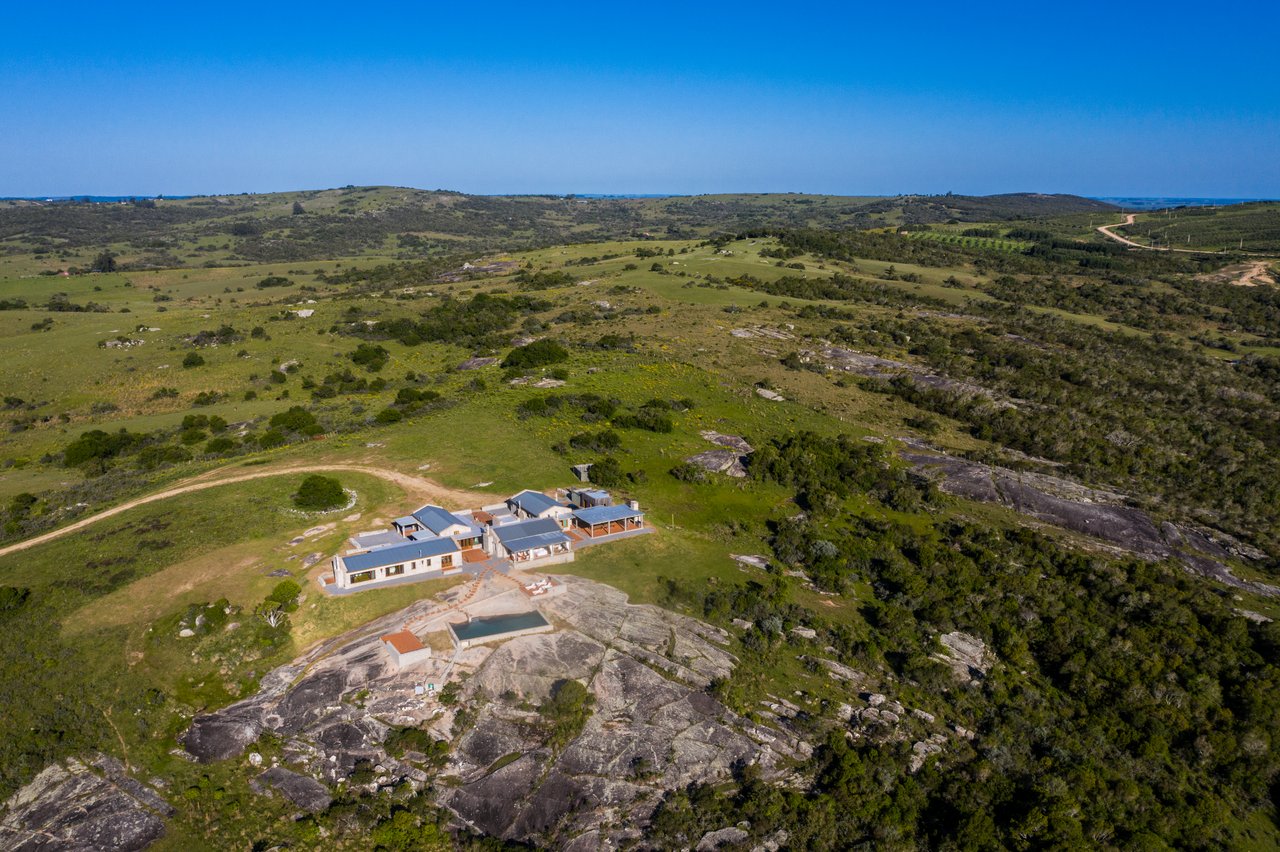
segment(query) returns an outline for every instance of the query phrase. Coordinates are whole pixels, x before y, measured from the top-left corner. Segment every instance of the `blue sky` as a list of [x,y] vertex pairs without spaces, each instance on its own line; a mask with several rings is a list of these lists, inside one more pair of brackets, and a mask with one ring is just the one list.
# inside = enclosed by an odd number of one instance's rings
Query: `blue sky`
[[1268,57],[1280,20],[1276,5],[1263,2],[1080,4],[997,3],[959,4],[649,4],[489,3],[470,11],[457,3],[230,3],[25,4],[5,10],[6,48],[0,56],[0,195],[211,193],[390,184],[484,193],[805,191],[853,194],[1038,191],[1106,195],[1280,197],[1280,65]]

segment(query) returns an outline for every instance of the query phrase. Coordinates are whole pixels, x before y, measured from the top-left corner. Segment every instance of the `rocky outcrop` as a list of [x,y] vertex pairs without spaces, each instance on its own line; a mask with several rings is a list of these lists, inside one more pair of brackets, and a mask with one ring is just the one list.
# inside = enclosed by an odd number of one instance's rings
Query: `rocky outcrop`
[[106,849],[128,852],[145,848],[164,834],[164,818],[172,813],[172,809],[156,791],[130,777],[121,763],[113,758],[99,754],[86,762],[72,757],[50,765],[6,802],[0,826],[0,847],[17,852],[34,852],[38,850],[59,850],[63,852],[93,852]]
[[874,379],[887,380],[897,377],[904,377],[919,387],[941,391],[967,397],[983,397],[1000,408],[1016,408],[1015,403],[1000,398],[989,389],[976,384],[932,373],[916,365],[875,356],[831,345],[825,345],[817,350],[799,352],[802,361],[821,364],[829,369]]
[[733,450],[742,455],[747,455],[754,452],[754,448],[743,437],[719,433],[712,430],[702,430],[700,434],[702,438],[714,444]]
[[[438,802],[456,814],[462,823],[502,838],[587,849],[635,840],[664,792],[694,782],[719,782],[740,762],[757,763],[766,777],[779,777],[788,761],[809,756],[809,746],[782,726],[764,727],[737,716],[705,691],[711,680],[729,675],[736,661],[725,649],[730,637],[720,629],[656,607],[631,605],[617,589],[574,577],[559,577],[565,591],[538,604],[559,630],[464,650],[451,659],[425,662],[464,677],[460,703],[449,707],[416,692],[415,685],[441,676],[424,669],[397,670],[390,665],[377,637],[414,614],[412,608],[365,626],[360,637],[343,640],[270,674],[256,696],[195,720],[181,740],[188,751],[203,762],[238,757],[263,730],[283,739],[283,755],[253,782],[263,794],[280,794],[307,811],[326,808],[332,785],[351,780],[357,766],[373,768],[360,779],[369,791],[406,782],[421,790],[434,778],[411,760],[393,756],[382,746],[391,725],[419,725],[452,743],[452,755],[435,787]],[[595,700],[583,731],[558,750],[548,745],[548,730],[536,708],[564,678],[583,682]]]
[[328,788],[313,778],[290,771],[282,767],[273,767],[260,775],[252,784],[259,792],[268,788],[279,793],[296,805],[309,812],[315,813],[326,809],[333,800]]
[[[471,824],[503,839],[563,842],[611,824],[642,826],[664,791],[697,782],[713,782],[728,777],[735,762],[758,763],[767,774],[774,774],[785,756],[799,756],[797,743],[784,737],[777,746],[765,746],[751,735],[751,727],[705,692],[668,678],[634,657],[573,631],[512,639],[489,658],[468,684],[468,699],[483,708],[475,727],[460,738],[448,773],[458,781],[444,785],[440,801]],[[566,675],[582,672],[596,703],[584,730],[557,755],[546,749],[536,713],[520,712],[518,702],[538,703],[547,697],[554,667],[544,664],[548,659],[567,663]],[[495,700],[488,691],[496,686],[506,690],[507,698]],[[535,661],[531,670],[512,666],[519,661]]]
[[1238,577],[1224,561],[1229,559],[1256,560],[1264,554],[1220,532],[1212,532],[1170,522],[1157,525],[1146,511],[1127,504],[1125,495],[1087,487],[1063,478],[1039,473],[1019,472],[947,455],[905,438],[909,448],[900,455],[919,471],[937,480],[942,491],[979,502],[1000,504],[1042,522],[1094,538],[1118,550],[1147,559],[1177,558],[1192,572],[1235,588],[1268,597],[1280,597],[1280,587]]
[[703,430],[700,434],[706,440],[723,448],[699,453],[685,459],[688,463],[713,473],[722,473],[735,478],[743,478],[747,476],[746,457],[754,452],[754,448],[742,437],[724,434],[711,430]]
[[935,658],[951,667],[956,677],[965,682],[973,683],[984,678],[991,667],[994,659],[983,641],[972,635],[956,631],[939,636],[939,641],[943,648],[943,652],[936,654]]
[[737,478],[746,478],[747,470],[743,462],[743,456],[733,450],[723,449],[705,451],[686,458],[686,462],[710,473],[720,473]]
[[749,838],[748,832],[739,827],[727,827],[704,834],[695,847],[695,852],[711,852],[724,846],[731,846],[742,843]]

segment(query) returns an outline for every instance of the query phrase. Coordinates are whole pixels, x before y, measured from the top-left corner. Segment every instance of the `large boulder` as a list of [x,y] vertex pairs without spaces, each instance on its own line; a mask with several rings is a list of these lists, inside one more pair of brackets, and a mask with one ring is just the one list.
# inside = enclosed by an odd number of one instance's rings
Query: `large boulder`
[[259,789],[268,788],[275,790],[299,807],[313,813],[325,810],[333,800],[327,787],[310,777],[296,773],[282,767],[274,767],[259,775],[254,785]]

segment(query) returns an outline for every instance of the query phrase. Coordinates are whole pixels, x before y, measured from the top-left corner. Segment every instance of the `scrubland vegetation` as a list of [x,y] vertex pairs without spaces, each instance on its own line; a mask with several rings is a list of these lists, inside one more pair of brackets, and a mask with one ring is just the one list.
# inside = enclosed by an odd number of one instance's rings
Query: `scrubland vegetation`
[[[703,833],[748,820],[752,844],[784,828],[791,848],[1266,848],[1275,843],[1280,637],[1275,599],[1223,587],[1173,561],[1143,561],[997,507],[951,497],[898,456],[907,439],[975,460],[1114,492],[1121,503],[1220,537],[1239,576],[1280,585],[1280,290],[1237,286],[1214,276],[1241,257],[1129,251],[1092,231],[1121,217],[1093,201],[1036,197],[844,199],[789,195],[616,201],[540,197],[492,199],[369,187],[341,190],[125,205],[0,208],[0,351],[5,359],[0,456],[0,534],[8,545],[197,474],[343,463],[411,472],[488,496],[569,483],[569,465],[593,461],[593,481],[642,502],[659,534],[583,552],[568,569],[729,629],[739,665],[713,692],[744,717],[762,719],[761,697],[786,696],[815,752],[782,787],[745,765],[730,784],[668,791],[650,835],[659,847],[692,846]],[[403,586],[336,600],[320,595],[313,578],[357,523],[336,507],[379,518],[412,508],[398,488],[363,474],[317,472],[246,481],[139,507],[59,539],[0,556],[0,644],[5,684],[0,792],[8,795],[54,758],[103,749],[170,781],[175,849],[218,824],[245,846],[326,842],[337,848],[431,848],[447,835],[448,818],[424,795],[339,796],[328,812],[294,822],[284,803],[255,796],[237,766],[194,767],[169,754],[190,716],[247,695],[265,672],[308,647],[447,585]],[[912,773],[909,741],[887,729],[852,736],[837,710],[861,691],[882,691],[968,732]],[[1144,214],[1128,234],[1167,222],[1204,222],[1203,245],[1266,252],[1280,207],[1253,205],[1208,213]],[[557,747],[570,742],[593,711],[571,680],[537,709]],[[940,659],[939,636],[957,630],[982,639],[994,660],[986,675],[960,681]],[[740,481],[684,461],[712,447],[701,431],[743,436],[754,447]],[[393,743],[442,762],[448,749],[407,728]],[[900,365],[849,371],[825,352],[832,348]],[[861,685],[831,679],[816,656],[857,670]],[[728,554],[762,554],[768,568],[736,564]],[[319,518],[333,527],[292,545]]]

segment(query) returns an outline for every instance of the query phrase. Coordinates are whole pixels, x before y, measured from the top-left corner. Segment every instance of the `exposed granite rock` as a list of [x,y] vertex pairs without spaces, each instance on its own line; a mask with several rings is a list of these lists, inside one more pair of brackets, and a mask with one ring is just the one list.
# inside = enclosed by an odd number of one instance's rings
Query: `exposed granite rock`
[[985,677],[993,662],[991,654],[981,640],[971,635],[956,631],[939,636],[939,640],[945,650],[934,657],[950,665],[957,677],[965,681],[974,681]]
[[332,801],[332,797],[327,787],[310,777],[296,773],[282,767],[274,767],[260,774],[253,784],[255,788],[260,791],[265,788],[272,788],[298,806],[309,812],[315,813],[326,809]]
[[731,826],[704,834],[695,847],[696,852],[711,852],[723,846],[728,846],[741,843],[749,837],[748,832],[740,828]]
[[743,478],[747,476],[746,460],[748,455],[754,452],[754,448],[742,437],[724,434],[711,430],[703,430],[700,434],[704,439],[725,449],[711,450],[696,454],[685,459],[686,462],[713,473],[720,473],[737,478]]
[[[729,675],[736,661],[724,648],[730,638],[723,630],[656,607],[631,605],[624,594],[608,586],[565,575],[562,594],[538,603],[561,630],[521,637],[459,654],[453,664],[466,675],[460,705],[476,721],[465,729],[455,730],[455,709],[414,693],[414,683],[435,676],[395,671],[377,637],[430,605],[425,602],[365,626],[360,637],[333,642],[268,675],[259,694],[196,720],[182,739],[187,751],[205,761],[238,756],[260,732],[270,730],[284,739],[282,766],[263,772],[256,783],[261,791],[275,790],[307,810],[323,807],[331,784],[348,777],[361,760],[377,766],[379,784],[407,782],[421,790],[432,778],[419,767],[389,755],[382,745],[390,725],[417,724],[454,743],[451,759],[442,772],[448,782],[436,784],[437,801],[470,825],[502,838],[594,849],[642,839],[640,830],[665,791],[695,782],[719,783],[738,762],[756,762],[767,777],[780,777],[787,760],[807,758],[812,749],[794,733],[741,719],[704,691],[712,679]],[[580,734],[555,754],[546,744],[547,731],[535,707],[566,677],[586,683],[595,700],[592,714]],[[449,660],[432,660],[443,669]]]
[[1264,554],[1224,533],[1166,522],[1157,527],[1146,511],[1126,504],[1125,494],[1089,488],[1063,478],[1038,473],[1020,472],[942,454],[916,441],[906,440],[911,449],[900,454],[918,470],[937,479],[942,491],[979,502],[996,503],[1043,522],[1097,539],[1132,555],[1148,559],[1178,558],[1190,571],[1233,587],[1268,597],[1280,597],[1280,587],[1238,577],[1222,560],[1233,558],[1245,560],[1261,559]]
[[831,369],[874,379],[891,379],[898,376],[904,376],[917,386],[944,391],[966,397],[980,396],[1003,408],[1015,408],[1015,403],[998,398],[991,390],[971,382],[961,381],[929,372],[920,366],[862,353],[832,345],[825,345],[816,351],[803,351],[799,353],[802,360],[822,364]]
[[743,437],[724,434],[711,430],[702,430],[700,434],[702,438],[714,444],[731,449],[742,455],[754,453],[754,449]]
[[705,451],[686,458],[685,462],[712,473],[721,473],[736,478],[746,478],[747,470],[739,453],[728,449]]
[[866,680],[866,676],[862,673],[836,661],[824,658],[814,657],[802,657],[801,659],[814,661],[825,669],[830,677],[834,680],[848,682],[858,686]]
[[0,847],[17,852],[33,852],[37,850],[68,850],[72,852],[93,852],[104,849],[130,851],[143,849],[164,834],[164,818],[174,811],[156,791],[129,776],[118,760],[99,754],[87,762],[72,758],[50,765],[6,802],[0,826]]
[[[543,671],[512,670],[512,663],[547,653],[549,659],[568,660],[570,668],[593,666],[588,686],[595,698],[594,712],[581,733],[557,757],[541,745],[537,715],[520,717],[504,704],[490,700],[474,728],[460,739],[449,772],[460,782],[441,791],[441,803],[492,835],[514,840],[547,839],[549,831],[568,838],[600,829],[602,822],[619,820],[630,825],[643,824],[664,790],[726,778],[735,762],[758,762],[767,773],[773,773],[786,752],[785,738],[777,748],[763,746],[749,734],[746,724],[709,695],[665,677],[628,654],[597,644],[593,653],[583,635],[571,632],[522,637],[508,642],[484,663],[467,688],[477,694],[496,682],[519,694],[541,701],[551,688]],[[502,756],[522,755],[493,772],[489,770]]]
[[912,752],[909,763],[909,772],[913,774],[919,771],[931,756],[939,754],[943,751],[942,744],[931,740],[914,742],[912,746]]
[[775,340],[790,340],[795,339],[795,334],[790,331],[784,331],[780,329],[774,329],[762,327],[755,327],[751,328],[743,328],[731,329],[730,334],[735,337],[742,339],[764,338]]

